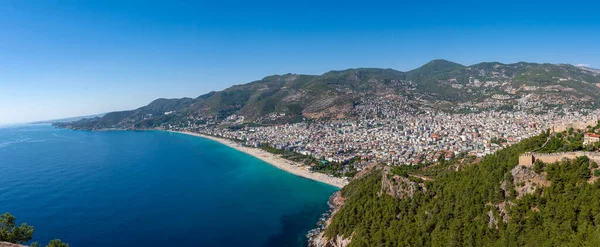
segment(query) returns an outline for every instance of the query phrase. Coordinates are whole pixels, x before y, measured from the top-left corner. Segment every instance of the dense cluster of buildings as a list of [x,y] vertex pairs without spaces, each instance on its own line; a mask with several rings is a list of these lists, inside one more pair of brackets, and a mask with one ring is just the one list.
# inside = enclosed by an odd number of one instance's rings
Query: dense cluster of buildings
[[448,159],[460,154],[483,156],[494,152],[507,145],[513,144],[547,129],[562,130],[573,126],[573,123],[595,123],[600,112],[584,115],[577,112],[565,113],[528,114],[520,111],[512,112],[491,111],[482,113],[458,114],[451,114],[440,112],[425,112],[417,113],[409,111],[406,107],[401,111],[393,111],[402,107],[386,107],[376,106],[357,111],[358,117],[352,120],[315,121],[272,126],[246,127],[235,130],[224,128],[200,126],[189,126],[187,130],[238,140],[249,146],[258,146],[266,144],[279,149],[286,149],[332,162],[345,162],[357,157],[361,160],[394,164],[417,164],[422,162],[433,161],[443,158]]

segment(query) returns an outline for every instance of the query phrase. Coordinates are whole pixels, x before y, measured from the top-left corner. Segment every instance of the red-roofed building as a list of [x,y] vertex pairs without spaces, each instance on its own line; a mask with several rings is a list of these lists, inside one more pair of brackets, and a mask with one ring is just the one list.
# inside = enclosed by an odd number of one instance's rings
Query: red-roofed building
[[590,133],[585,133],[584,136],[584,140],[583,144],[585,145],[592,144],[596,142],[600,141],[600,134]]

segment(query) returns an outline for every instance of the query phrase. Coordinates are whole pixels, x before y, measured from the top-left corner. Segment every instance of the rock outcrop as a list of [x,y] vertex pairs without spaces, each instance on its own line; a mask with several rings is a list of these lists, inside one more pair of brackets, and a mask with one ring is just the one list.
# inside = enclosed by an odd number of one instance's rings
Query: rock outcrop
[[[505,198],[511,198],[512,188],[516,194],[516,198],[519,199],[528,194],[532,194],[538,189],[549,187],[551,182],[546,179],[546,172],[535,173],[532,166],[518,165],[509,172],[512,177],[512,181],[503,180],[500,187],[504,192]],[[488,226],[491,228],[496,228],[500,219],[505,223],[509,222],[510,217],[507,212],[507,206],[510,206],[514,204],[509,200],[507,200],[495,205],[490,204],[486,204],[493,207],[487,214],[489,218]],[[537,210],[536,208],[532,208],[532,210]]]
[[391,170],[389,166],[385,166],[383,170],[382,175],[382,182],[381,189],[379,195],[387,194],[394,197],[399,198],[397,199],[411,198],[419,191],[427,191],[423,184],[412,181],[408,178],[393,174],[389,171]]
[[28,246],[16,244],[7,242],[0,242],[0,247],[26,247]]
[[[532,167],[526,166],[518,165],[511,170],[513,181],[514,188],[517,193],[516,197],[519,198],[523,197],[524,195],[534,193],[536,189],[550,186],[550,182],[546,178],[546,173],[544,172],[539,173],[539,174],[534,171]],[[506,181],[503,181],[502,188],[506,190]]]
[[[510,219],[506,210],[507,202],[501,202],[500,204],[494,205],[493,205],[489,203],[485,205],[494,207],[486,213],[489,219],[488,223],[488,227],[493,229],[497,229],[498,227],[499,220],[503,220],[501,221],[507,224],[509,219]],[[510,201],[508,204],[511,205]]]

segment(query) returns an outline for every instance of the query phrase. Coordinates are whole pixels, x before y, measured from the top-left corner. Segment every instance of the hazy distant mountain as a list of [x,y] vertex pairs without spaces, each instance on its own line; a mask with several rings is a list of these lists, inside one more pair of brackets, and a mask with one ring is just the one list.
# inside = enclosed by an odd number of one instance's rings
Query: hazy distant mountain
[[84,119],[90,119],[103,117],[106,113],[100,113],[102,114],[98,114],[83,116],[73,117],[58,119],[42,121],[33,122],[32,124],[51,123],[60,123],[76,121]]
[[496,62],[488,62],[467,66],[444,60],[434,60],[416,69],[406,72],[397,71],[392,69],[362,68],[328,72],[322,75],[308,75],[290,74],[269,76],[257,81],[233,86],[222,91],[205,94],[194,99],[189,98],[175,99],[158,99],[145,106],[135,110],[109,113],[102,117],[66,124],[59,126],[86,129],[115,128],[150,128],[191,119],[218,123],[224,119],[235,114],[238,119],[243,116],[243,122],[266,123],[277,123],[298,121],[304,118],[322,119],[355,117],[356,108],[368,101],[395,101],[414,110],[439,110],[455,112],[483,111],[493,109],[529,109],[533,111],[541,111],[558,107],[572,107],[576,109],[595,108],[599,106],[600,92],[600,74],[597,70],[565,64],[541,64],[521,62],[513,64],[504,64]]

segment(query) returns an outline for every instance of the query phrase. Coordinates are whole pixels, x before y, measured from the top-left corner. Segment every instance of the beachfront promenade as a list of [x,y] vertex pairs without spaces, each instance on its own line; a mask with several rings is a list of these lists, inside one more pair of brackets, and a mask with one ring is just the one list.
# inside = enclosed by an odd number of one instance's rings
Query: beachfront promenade
[[312,172],[310,171],[308,166],[282,158],[277,155],[268,152],[258,148],[243,146],[236,142],[230,140],[188,131],[170,131],[173,132],[180,133],[209,139],[253,156],[266,162],[282,170],[286,171],[295,175],[321,182],[340,188],[344,187],[349,182],[345,179],[331,176],[322,173]]

